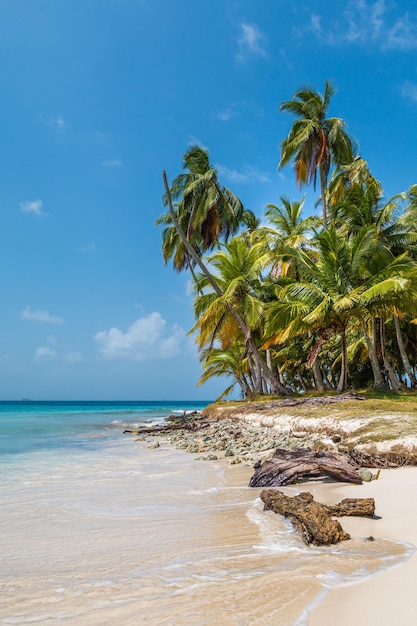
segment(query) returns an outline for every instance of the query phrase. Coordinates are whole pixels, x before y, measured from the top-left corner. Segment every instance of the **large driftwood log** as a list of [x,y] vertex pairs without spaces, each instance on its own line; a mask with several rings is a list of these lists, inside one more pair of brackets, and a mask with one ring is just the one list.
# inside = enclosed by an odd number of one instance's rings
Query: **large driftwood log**
[[257,467],[249,483],[249,487],[277,487],[292,484],[304,478],[329,476],[339,481],[360,484],[362,481],[357,471],[358,467],[348,460],[343,454],[326,451],[314,452],[306,448],[300,448],[295,451],[279,449],[275,451],[274,456]]
[[323,545],[330,545],[350,538],[349,534],[345,532],[339,522],[332,519],[330,515],[363,515],[373,517],[375,506],[373,498],[363,499],[350,499],[342,501],[339,505],[329,506],[315,502],[311,493],[305,492],[294,497],[290,497],[277,490],[269,489],[261,492],[260,496],[264,504],[264,510],[271,510],[288,518],[293,522],[297,529],[301,531],[306,544]]

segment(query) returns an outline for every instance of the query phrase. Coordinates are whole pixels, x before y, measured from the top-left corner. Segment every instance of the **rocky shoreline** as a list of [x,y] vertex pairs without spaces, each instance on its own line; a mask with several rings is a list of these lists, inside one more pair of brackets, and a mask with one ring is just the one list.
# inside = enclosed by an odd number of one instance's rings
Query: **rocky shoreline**
[[[368,414],[365,409],[367,402],[364,398],[353,393],[335,397],[317,397],[302,399],[286,399],[263,403],[251,403],[234,406],[210,405],[202,413],[196,412],[180,415],[170,415],[162,425],[148,427],[144,426],[124,430],[152,448],[157,449],[162,441],[195,455],[195,460],[210,461],[225,459],[232,465],[243,464],[252,466],[272,457],[277,448],[292,451],[303,448],[317,452],[328,450],[346,455],[358,466],[365,468],[394,467],[417,464],[417,448],[414,434],[417,426],[417,415],[384,415],[381,411]],[[380,437],[381,423],[386,428],[387,422],[391,427],[390,436]],[[380,440],[375,443],[372,439],[376,433]],[[371,480],[370,472],[361,479]]]
[[136,441],[146,442],[148,448],[159,449],[161,440],[177,448],[196,455],[196,460],[205,461],[214,461],[226,457],[231,465],[242,463],[252,465],[261,459],[269,458],[277,447],[284,447],[294,451],[301,445],[305,446],[314,445],[313,437],[296,435],[288,433],[280,433],[274,429],[244,422],[238,422],[234,419],[228,418],[211,418],[195,412],[186,416],[167,416],[166,425],[128,429],[123,432],[137,436]]

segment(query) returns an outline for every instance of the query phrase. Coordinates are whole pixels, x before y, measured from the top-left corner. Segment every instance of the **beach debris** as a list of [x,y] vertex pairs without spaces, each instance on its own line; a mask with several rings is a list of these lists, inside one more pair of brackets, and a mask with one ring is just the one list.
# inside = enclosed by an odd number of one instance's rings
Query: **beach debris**
[[292,484],[300,481],[305,478],[317,478],[327,476],[339,481],[357,484],[361,484],[362,480],[358,472],[358,467],[345,454],[327,451],[313,451],[308,448],[299,448],[293,451],[278,448],[272,458],[265,461],[261,464],[256,464],[254,473],[249,483],[249,487],[277,487]]
[[341,525],[337,520],[333,520],[331,516],[341,516],[345,515],[374,517],[375,503],[373,498],[356,499],[352,498],[346,499],[334,506],[330,506],[314,501],[313,495],[306,491],[293,497],[287,496],[281,491],[274,489],[268,489],[261,492],[260,497],[264,504],[264,510],[270,510],[289,519],[301,533],[306,544],[321,545],[329,545],[350,539],[350,535],[344,531]]

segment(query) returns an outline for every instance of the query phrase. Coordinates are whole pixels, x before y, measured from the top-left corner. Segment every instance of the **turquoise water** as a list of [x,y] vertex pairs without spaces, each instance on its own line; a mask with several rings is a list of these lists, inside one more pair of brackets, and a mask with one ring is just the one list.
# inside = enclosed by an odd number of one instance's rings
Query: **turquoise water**
[[0,462],[10,455],[27,455],[34,451],[62,448],[64,449],[100,447],[106,442],[122,436],[124,428],[141,423],[153,423],[161,421],[169,415],[196,410],[201,410],[210,402],[176,401],[130,401],[126,402],[114,401],[91,401],[85,402],[71,401],[11,402],[0,402]]

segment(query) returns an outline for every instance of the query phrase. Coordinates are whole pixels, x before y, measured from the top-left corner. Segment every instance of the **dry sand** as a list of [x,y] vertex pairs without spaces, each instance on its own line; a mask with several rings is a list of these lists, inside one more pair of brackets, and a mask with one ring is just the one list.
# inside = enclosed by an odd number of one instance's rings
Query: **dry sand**
[[[308,626],[327,626],[336,623],[340,626],[391,626],[396,623],[405,626],[411,626],[417,623],[417,553],[413,553],[408,561],[377,576],[364,582],[331,590],[323,602],[309,615]],[[370,536],[398,540],[417,546],[417,467],[390,470],[383,470],[378,480],[358,486],[334,484],[309,485],[308,489],[313,493],[316,499],[325,503],[334,503],[345,497],[374,497],[376,502],[376,515],[379,519],[344,518],[340,520],[345,530],[356,536]]]
[[[392,626],[396,624],[403,626],[414,626],[417,622],[417,552],[414,552],[407,561],[365,581],[330,590],[323,601],[310,613],[307,622],[308,626]],[[301,491],[310,491],[317,501],[329,504],[334,504],[347,497],[374,497],[376,502],[376,510],[375,519],[343,517],[339,519],[344,529],[354,537],[366,537],[370,536],[404,542],[410,545],[411,551],[417,544],[417,467],[407,467],[398,469],[382,470],[378,480],[358,485],[310,481],[296,486]],[[231,484],[244,484],[252,472],[246,467],[230,468],[226,475]]]

